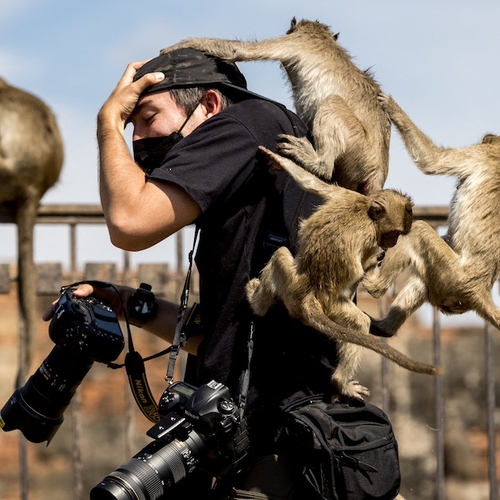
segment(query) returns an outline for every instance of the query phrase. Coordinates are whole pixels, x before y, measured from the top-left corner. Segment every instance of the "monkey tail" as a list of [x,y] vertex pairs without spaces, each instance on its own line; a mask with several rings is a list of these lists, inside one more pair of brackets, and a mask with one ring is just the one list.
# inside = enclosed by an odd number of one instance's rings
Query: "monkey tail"
[[353,343],[360,346],[367,348],[376,352],[404,368],[417,373],[432,375],[441,375],[442,371],[440,367],[420,362],[410,358],[380,339],[369,334],[364,334],[342,326],[329,319],[324,313],[322,308],[315,298],[309,301],[308,307],[302,309],[309,313],[302,318],[305,323],[334,340]]

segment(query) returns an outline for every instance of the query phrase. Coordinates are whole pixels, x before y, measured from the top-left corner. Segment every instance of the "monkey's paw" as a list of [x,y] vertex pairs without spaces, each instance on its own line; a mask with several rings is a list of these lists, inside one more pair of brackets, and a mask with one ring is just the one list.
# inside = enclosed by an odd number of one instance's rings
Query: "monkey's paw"
[[373,297],[377,299],[383,296],[388,290],[393,281],[388,282],[381,276],[380,271],[380,266],[382,261],[377,260],[377,263],[367,269],[361,283],[367,292]]
[[394,100],[391,95],[386,94],[382,92],[380,92],[377,97],[377,99],[382,109],[388,114],[392,121],[393,116],[401,114],[401,110],[397,103]]
[[376,276],[378,270],[382,264],[383,260],[385,256],[385,251],[382,251],[373,255],[366,261],[364,265],[365,269],[365,276],[372,274]]
[[332,172],[324,172],[324,168],[319,156],[310,141],[304,137],[296,137],[291,135],[281,134],[278,138],[277,144],[279,153],[283,156],[293,161],[300,166],[311,173],[325,177],[331,178]]
[[262,294],[257,293],[260,287],[261,282],[258,278],[254,278],[247,283],[246,288],[246,293],[247,299],[250,304],[252,310],[256,315],[260,316],[264,316],[267,312],[271,304],[268,303],[263,299]]
[[300,158],[304,157],[308,158],[316,153],[312,144],[306,137],[298,137],[286,134],[280,134],[277,139],[277,143],[280,154],[300,163]]
[[260,285],[260,281],[258,278],[254,278],[247,283],[246,288],[246,295],[249,302],[252,303],[255,293]]
[[389,102],[391,98],[389,95],[382,92],[379,92],[378,96],[377,94],[377,99],[381,107],[386,111],[389,104]]
[[366,397],[370,397],[370,393],[369,389],[361,385],[359,381],[353,380],[348,383],[343,392],[347,396],[356,398],[362,400]]

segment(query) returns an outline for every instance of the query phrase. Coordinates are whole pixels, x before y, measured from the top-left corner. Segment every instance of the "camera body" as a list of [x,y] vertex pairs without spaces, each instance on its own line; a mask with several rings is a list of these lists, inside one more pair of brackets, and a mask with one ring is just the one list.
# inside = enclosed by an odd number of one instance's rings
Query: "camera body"
[[78,298],[74,297],[72,289],[68,289],[61,296],[56,306],[52,320],[49,326],[49,335],[52,341],[57,345],[75,349],[90,357],[93,361],[108,363],[116,359],[124,347],[124,339],[116,316],[110,307],[93,297]]
[[227,473],[239,470],[248,454],[248,440],[245,426],[241,422],[238,409],[230,397],[229,388],[214,380],[197,388],[184,382],[174,383],[164,392],[159,401],[159,412],[164,417],[146,433],[155,440],[118,468],[92,489],[90,496],[91,500],[115,499],[120,500],[131,500],[139,498],[157,499],[163,498],[168,489],[191,474],[198,466],[216,477],[224,477]]
[[227,387],[220,383],[213,380],[198,388],[184,382],[176,382],[165,390],[159,401],[159,413],[164,417],[148,431],[147,435],[155,439],[161,439],[167,437],[181,438],[189,433],[193,429],[202,434],[205,441],[210,442],[215,449],[220,451],[225,443],[230,440],[239,423],[239,417],[236,405],[232,401]]
[[67,289],[61,296],[56,306],[55,312],[49,327],[49,335],[56,345],[34,374],[28,380],[23,387],[18,388],[0,411],[0,427],[5,431],[19,429],[29,441],[36,443],[50,441],[64,421],[63,415],[77,389],[92,366],[94,361],[109,363],[118,357],[124,346],[124,339],[116,316],[108,306],[92,297],[82,299],[73,296],[72,289]]

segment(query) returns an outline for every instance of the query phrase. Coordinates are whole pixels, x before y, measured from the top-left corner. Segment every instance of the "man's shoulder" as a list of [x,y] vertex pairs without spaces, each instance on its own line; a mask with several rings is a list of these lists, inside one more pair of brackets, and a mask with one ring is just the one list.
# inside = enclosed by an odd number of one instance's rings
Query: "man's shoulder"
[[248,99],[231,105],[221,113],[221,118],[224,116],[228,118],[232,118],[250,126],[256,126],[262,129],[268,127],[272,127],[273,124],[282,129],[282,132],[293,134],[294,130],[298,130],[300,135],[306,135],[306,128],[298,116],[292,111],[288,109],[283,105],[273,101],[261,99]]

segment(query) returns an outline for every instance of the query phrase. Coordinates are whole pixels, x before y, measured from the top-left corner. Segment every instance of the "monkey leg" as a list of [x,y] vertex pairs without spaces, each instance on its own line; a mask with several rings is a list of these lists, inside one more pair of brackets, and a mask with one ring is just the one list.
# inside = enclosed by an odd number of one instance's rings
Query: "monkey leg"
[[219,58],[234,62],[243,61],[270,60],[278,60],[284,62],[298,57],[296,51],[290,49],[289,43],[284,42],[285,36],[273,38],[259,41],[226,40],[213,38],[188,38],[166,48],[162,49],[160,53],[163,54],[180,49],[189,48],[205,52]]
[[[408,248],[404,244],[404,235],[402,235],[395,246],[386,250],[383,258],[378,265],[370,268],[366,271],[362,281],[363,287],[375,298],[379,298],[385,294],[394,281],[410,264],[411,258],[408,252]],[[380,261],[380,255],[375,257]]]
[[313,123],[313,135],[318,158],[317,172],[328,178],[332,178],[334,173],[338,184],[350,189],[356,189],[358,186],[349,185],[341,180],[349,179],[351,173],[338,171],[337,159],[345,155],[350,151],[359,151],[366,142],[366,133],[362,124],[358,119],[351,108],[343,98],[337,95],[330,95],[322,101],[318,107]]
[[[402,324],[426,301],[450,313],[464,312],[467,308],[462,305],[468,302],[470,293],[467,289],[468,277],[460,258],[453,250],[429,225],[422,221],[416,221],[407,235],[401,236],[399,242],[391,251],[392,255],[402,252],[410,257],[409,266],[413,274],[399,293],[391,306],[386,317],[379,321],[372,321],[376,328],[380,328],[389,335],[395,334]],[[387,262],[384,258],[380,271],[383,279],[389,280],[383,274],[392,274],[383,267],[392,265],[391,258]]]
[[[399,241],[393,250],[403,251],[410,255],[412,271],[424,281],[428,288],[431,301],[434,301],[433,296],[441,298],[448,292],[462,289],[467,273],[461,257],[441,238],[433,228],[423,221],[415,221],[409,233],[400,237]],[[385,258],[380,268],[384,268]],[[441,304],[433,302],[435,306]]]
[[290,251],[285,247],[280,247],[273,255],[260,274],[260,279],[254,279],[249,282],[246,289],[247,297],[253,311],[258,315],[263,316],[277,299],[281,299],[289,312],[292,316],[300,314],[300,306],[297,302],[294,291],[298,289],[297,285],[298,277],[296,270],[296,263]]
[[472,299],[472,307],[480,317],[481,317],[486,321],[492,324],[495,328],[500,329],[500,309],[496,306],[491,297],[491,290],[485,290],[482,292],[475,293]]
[[16,217],[18,236],[18,286],[17,290],[19,309],[19,367],[18,380],[19,386],[24,384],[24,374],[29,371],[35,350],[37,317],[36,310],[35,267],[33,253],[33,233],[38,203],[38,198],[31,197],[18,206]]
[[462,266],[459,260],[459,256],[449,246],[436,232],[433,228],[423,221],[415,221],[409,233],[400,236],[396,245],[386,251],[380,266],[368,270],[362,280],[362,285],[373,297],[378,298],[385,294],[393,282],[401,273],[409,268],[426,283],[439,281],[444,287],[449,280],[449,272],[454,276],[461,275],[453,280],[459,282],[462,274],[460,270]]
[[355,115],[350,107],[343,98],[337,95],[330,95],[323,100],[317,108],[312,127],[312,133],[315,144],[315,148],[305,138],[296,138],[292,136],[281,136],[279,144],[280,153],[290,158],[305,169],[322,178],[331,179],[335,173],[335,177],[344,180],[338,184],[350,189],[356,189],[357,186],[346,181],[350,178],[349,172],[336,172],[336,160],[345,154],[355,144],[355,148],[359,150],[366,140],[364,128]]
[[421,221],[416,221],[410,232],[412,236],[406,241],[411,241],[412,270],[415,274],[407,282],[394,301],[386,317],[380,321],[374,321],[375,328],[380,328],[386,332],[394,334],[409,316],[414,313],[426,300],[446,314],[460,314],[473,309],[477,314],[497,328],[500,328],[500,310],[491,299],[491,284],[485,276],[481,267],[468,260],[463,259],[429,226]]
[[428,298],[427,288],[424,282],[417,276],[411,276],[392,304],[385,318],[379,320],[371,319],[371,333],[378,336],[387,337],[394,336],[403,324]]

